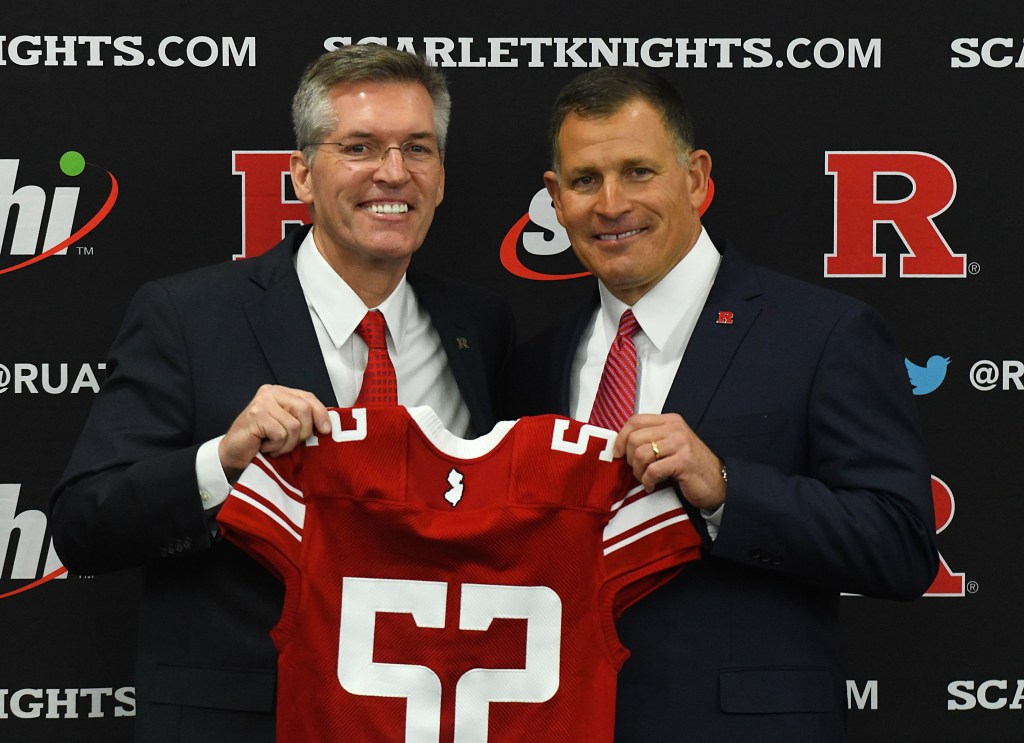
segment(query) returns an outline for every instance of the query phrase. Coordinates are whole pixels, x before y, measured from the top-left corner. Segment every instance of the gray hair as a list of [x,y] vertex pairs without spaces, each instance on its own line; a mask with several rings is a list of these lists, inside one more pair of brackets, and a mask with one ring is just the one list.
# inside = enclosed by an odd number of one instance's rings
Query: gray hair
[[429,65],[424,57],[373,43],[343,47],[324,54],[306,68],[292,102],[292,117],[297,149],[301,150],[311,164],[316,152],[316,143],[320,142],[337,126],[337,120],[328,92],[336,85],[355,82],[414,83],[422,85],[430,96],[433,103],[435,129],[440,151],[444,152],[451,109],[451,102],[446,80],[437,69]]

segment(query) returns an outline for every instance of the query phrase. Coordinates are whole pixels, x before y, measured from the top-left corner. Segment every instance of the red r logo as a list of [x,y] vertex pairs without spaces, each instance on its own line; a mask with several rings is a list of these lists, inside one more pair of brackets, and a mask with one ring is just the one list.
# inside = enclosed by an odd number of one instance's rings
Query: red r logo
[[285,199],[285,179],[290,177],[290,151],[234,151],[233,156],[233,174],[242,176],[242,252],[234,258],[250,258],[264,253],[285,237],[287,225],[308,222],[309,216],[307,206],[299,201]]
[[[886,273],[885,257],[876,251],[876,224],[890,223],[910,252],[900,257],[900,275],[907,277],[965,277],[966,255],[954,253],[932,220],[950,207],[956,193],[956,178],[950,166],[934,155],[918,152],[826,152],[826,171],[835,179],[834,251],[825,257],[824,275],[828,277],[884,277]],[[879,200],[877,193],[878,176],[899,176],[911,182],[911,195],[899,200]]]
[[[940,555],[940,564],[938,573],[931,586],[926,592],[925,596],[956,597],[961,597],[965,595],[965,573],[952,573],[945,559]],[[948,485],[933,475],[931,481],[936,524],[936,534],[941,533],[952,522],[955,509],[955,503],[953,494]]]

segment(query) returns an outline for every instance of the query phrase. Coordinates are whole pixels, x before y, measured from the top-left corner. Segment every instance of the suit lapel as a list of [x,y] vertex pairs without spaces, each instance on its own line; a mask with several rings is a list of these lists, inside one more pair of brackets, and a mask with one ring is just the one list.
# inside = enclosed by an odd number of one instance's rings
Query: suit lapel
[[325,405],[336,406],[337,402],[294,265],[294,255],[305,236],[307,228],[292,231],[284,241],[260,258],[251,259],[254,265],[251,280],[265,291],[245,307],[251,327],[278,384],[311,392]]
[[754,267],[733,250],[727,248],[711,291],[701,312],[666,400],[663,411],[680,413],[691,428],[696,430],[706,410],[743,339],[755,322],[762,308],[760,297],[762,293]]

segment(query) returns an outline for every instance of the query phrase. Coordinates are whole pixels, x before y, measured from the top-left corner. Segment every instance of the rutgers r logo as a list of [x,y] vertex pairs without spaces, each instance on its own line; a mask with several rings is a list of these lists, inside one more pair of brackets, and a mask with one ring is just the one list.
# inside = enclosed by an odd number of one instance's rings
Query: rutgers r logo
[[[939,557],[940,563],[938,573],[925,595],[932,597],[965,597],[966,582],[964,573],[953,573],[945,560],[940,553]],[[952,491],[946,483],[933,475],[931,479],[932,496],[935,514],[936,535],[941,533],[952,523],[955,510],[955,501]]]
[[[933,220],[950,206],[956,196],[956,178],[950,166],[934,155],[918,152],[826,152],[826,173],[834,176],[835,192],[834,252],[825,256],[824,273],[825,277],[885,277],[887,272],[885,256],[878,253],[876,239],[877,224],[891,224],[909,251],[900,257],[900,277],[959,278],[966,276],[966,255],[954,253]],[[879,196],[879,176],[895,176],[910,182],[911,194],[899,199],[884,199]]]
[[267,251],[283,239],[290,226],[296,226],[310,221],[306,204],[289,196],[291,187],[289,160],[292,150],[282,151],[233,151],[232,156],[232,174],[242,176],[242,252],[234,255],[235,259],[255,257]]

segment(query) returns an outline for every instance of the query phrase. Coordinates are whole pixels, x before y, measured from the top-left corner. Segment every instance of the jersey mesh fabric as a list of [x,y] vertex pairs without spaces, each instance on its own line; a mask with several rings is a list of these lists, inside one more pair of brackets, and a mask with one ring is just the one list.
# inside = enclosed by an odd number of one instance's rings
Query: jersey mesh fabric
[[648,493],[633,480],[629,467],[610,458],[612,432],[553,416],[528,417],[478,440],[466,442],[442,431],[429,410],[397,408],[331,409],[334,433],[315,438],[279,459],[258,458],[243,474],[218,516],[227,537],[252,554],[286,583],[285,609],[272,635],[279,650],[278,741],[502,742],[572,740],[602,743],[612,740],[616,674],[628,655],[615,634],[613,617],[699,556],[700,539],[671,488]]

